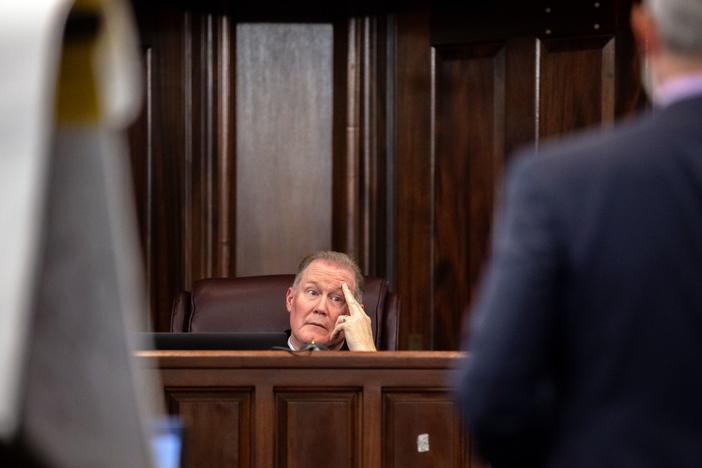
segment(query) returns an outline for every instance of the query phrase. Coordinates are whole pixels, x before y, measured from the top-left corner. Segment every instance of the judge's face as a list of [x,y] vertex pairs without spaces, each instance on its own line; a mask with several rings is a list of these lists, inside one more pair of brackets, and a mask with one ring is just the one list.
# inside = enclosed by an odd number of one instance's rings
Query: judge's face
[[354,274],[348,269],[323,260],[314,260],[303,272],[298,285],[288,289],[286,296],[286,304],[290,317],[291,334],[292,343],[296,349],[300,349],[302,345],[313,341],[318,344],[322,344],[332,349],[340,347],[343,341],[343,335],[335,337],[333,343],[330,338],[338,317],[343,314],[348,314],[348,308],[341,288],[342,282],[346,282],[352,292],[356,290]]

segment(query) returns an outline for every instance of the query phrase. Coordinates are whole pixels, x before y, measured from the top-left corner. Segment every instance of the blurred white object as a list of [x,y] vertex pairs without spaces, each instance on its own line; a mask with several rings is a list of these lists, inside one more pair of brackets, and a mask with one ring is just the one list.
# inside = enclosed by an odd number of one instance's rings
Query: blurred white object
[[3,301],[2,322],[0,326],[0,438],[10,437],[16,427],[19,406],[18,391],[24,356],[28,314],[35,275],[35,266],[40,230],[40,216],[44,193],[49,133],[53,117],[53,104],[62,31],[71,0],[26,0],[18,1],[2,0],[0,4],[0,63],[3,71],[0,75],[0,201],[0,291]]
[[7,73],[0,74],[0,188],[3,261],[0,265],[0,292],[6,300],[5,322],[0,327],[0,436],[10,444],[17,430],[26,451],[53,467],[141,468],[153,465],[147,423],[154,415],[152,387],[136,368],[127,333],[144,328],[136,323],[146,319],[146,313],[125,131],[139,109],[141,84],[136,35],[126,0],[76,0],[71,11],[69,0],[0,2],[0,62]]

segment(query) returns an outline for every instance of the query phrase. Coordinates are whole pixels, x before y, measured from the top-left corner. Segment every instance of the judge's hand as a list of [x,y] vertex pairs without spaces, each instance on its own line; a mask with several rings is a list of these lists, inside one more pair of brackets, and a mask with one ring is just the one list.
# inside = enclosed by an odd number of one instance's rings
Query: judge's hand
[[337,319],[334,329],[331,336],[332,341],[336,339],[342,332],[345,337],[348,347],[350,351],[376,351],[372,334],[371,319],[365,312],[362,305],[358,303],[348,287],[346,283],[342,283],[342,289],[348,309],[348,315],[340,315]]

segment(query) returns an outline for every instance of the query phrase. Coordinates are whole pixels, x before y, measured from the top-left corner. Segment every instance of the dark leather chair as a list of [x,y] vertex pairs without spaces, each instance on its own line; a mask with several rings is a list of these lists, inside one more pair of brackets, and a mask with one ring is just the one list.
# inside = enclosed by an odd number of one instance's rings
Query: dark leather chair
[[[194,281],[192,292],[185,291],[179,294],[174,303],[171,316],[171,332],[282,331],[290,328],[289,315],[285,306],[285,293],[294,280],[294,275],[270,275],[234,278],[211,278]],[[385,279],[376,277],[365,277],[363,301],[366,313],[370,316],[377,350],[396,350],[398,345],[399,317],[399,301],[397,296],[388,290],[388,283]]]

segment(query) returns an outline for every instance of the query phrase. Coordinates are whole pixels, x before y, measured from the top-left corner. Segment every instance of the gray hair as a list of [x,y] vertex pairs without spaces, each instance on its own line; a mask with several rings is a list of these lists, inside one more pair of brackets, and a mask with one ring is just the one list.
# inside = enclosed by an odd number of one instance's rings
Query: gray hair
[[670,52],[677,55],[702,58],[702,0],[644,0],[644,4],[655,20],[664,47]]
[[349,270],[353,273],[355,281],[355,288],[352,292],[359,303],[362,303],[363,294],[364,278],[360,269],[356,262],[348,255],[340,252],[332,251],[319,251],[304,257],[299,264],[293,284],[293,289],[297,289],[303,273],[306,269],[313,261],[318,260],[324,261]]

